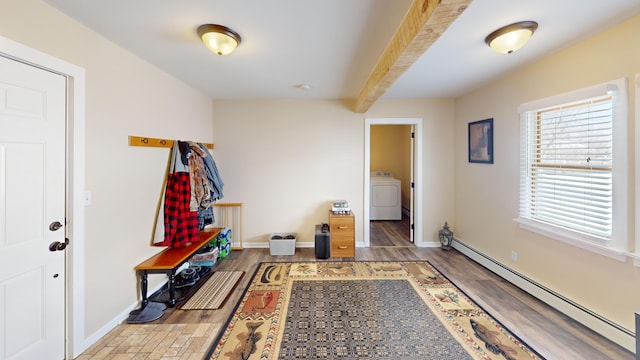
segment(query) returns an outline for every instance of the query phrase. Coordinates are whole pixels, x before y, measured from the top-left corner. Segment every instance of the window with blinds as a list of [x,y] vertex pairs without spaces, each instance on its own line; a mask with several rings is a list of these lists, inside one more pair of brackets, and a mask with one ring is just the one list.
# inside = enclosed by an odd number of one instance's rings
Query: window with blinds
[[521,228],[623,261],[628,244],[628,125],[627,86],[626,79],[619,79],[610,82],[522,104],[518,110],[521,116],[520,207],[518,220]]
[[524,113],[523,125],[526,129],[524,143],[529,144],[523,154],[522,169],[523,184],[520,216],[554,225],[606,240],[611,240],[613,209],[613,185],[612,178],[613,156],[613,131],[612,96],[603,96],[582,101]]

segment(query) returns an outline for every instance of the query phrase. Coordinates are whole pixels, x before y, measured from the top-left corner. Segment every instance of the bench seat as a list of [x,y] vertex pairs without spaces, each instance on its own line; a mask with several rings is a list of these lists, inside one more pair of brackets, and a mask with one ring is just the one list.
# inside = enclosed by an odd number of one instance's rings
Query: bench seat
[[148,286],[148,274],[163,273],[167,275],[169,279],[169,306],[176,306],[175,287],[175,278],[177,269],[181,267],[186,262],[199,250],[207,244],[221,232],[222,228],[208,228],[199,232],[200,240],[189,245],[180,247],[167,247],[162,251],[146,260],[135,267],[136,272],[140,280],[140,286],[142,298],[142,308],[146,307],[149,301],[147,296]]

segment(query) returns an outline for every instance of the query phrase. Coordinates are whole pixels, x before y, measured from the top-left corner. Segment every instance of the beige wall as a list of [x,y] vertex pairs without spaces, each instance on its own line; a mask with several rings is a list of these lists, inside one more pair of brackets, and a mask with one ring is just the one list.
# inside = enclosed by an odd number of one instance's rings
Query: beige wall
[[410,205],[411,160],[411,125],[375,125],[371,126],[370,139],[370,167],[371,171],[387,171],[392,173],[395,178],[401,180],[401,202],[403,207],[408,209]]
[[[506,265],[595,312],[629,329],[634,329],[634,312],[639,310],[640,298],[640,269],[633,266],[631,259],[624,263],[520,229],[513,219],[518,216],[519,196],[519,120],[517,108],[521,103],[625,77],[630,81],[629,91],[630,109],[629,123],[630,155],[629,165],[630,187],[628,194],[631,210],[629,218],[629,250],[633,251],[634,228],[633,223],[633,175],[635,170],[633,133],[634,125],[634,75],[640,72],[640,49],[637,38],[640,33],[640,15],[505,77],[501,80],[467,95],[456,99],[455,154],[455,221],[452,226],[456,236],[473,247]],[[467,163],[467,124],[472,121],[494,117],[494,143],[495,161],[493,165]],[[517,262],[511,261],[511,251],[519,253]]]
[[454,175],[454,150],[453,146],[454,122],[454,99],[417,99],[413,100],[378,100],[364,116],[368,118],[422,118],[422,133],[415,136],[421,136],[423,149],[421,154],[422,164],[422,173],[414,177],[422,183],[423,193],[415,195],[421,197],[423,208],[422,214],[416,214],[423,222],[423,229],[422,234],[424,242],[432,242],[439,243],[438,232],[442,227],[445,221],[452,221],[454,214],[454,185],[453,181]]
[[328,220],[327,212],[333,200],[343,199],[348,201],[356,217],[356,242],[363,242],[364,146],[364,119],[378,117],[423,118],[424,159],[429,159],[431,165],[424,170],[423,176],[425,187],[423,197],[425,201],[423,238],[433,242],[439,226],[453,216],[452,151],[451,142],[446,140],[453,135],[453,102],[449,100],[380,101],[366,114],[355,114],[343,101],[251,100],[214,100],[214,140],[216,144],[214,156],[225,183],[225,202],[243,202],[243,241],[246,247],[265,246],[271,232],[298,232],[299,242],[313,242],[314,225]]
[[[640,21],[638,17],[511,75],[505,79],[456,100],[448,100],[380,100],[367,114],[354,114],[342,101],[243,100],[212,100],[37,0],[4,0],[0,14],[0,35],[87,69],[86,138],[86,188],[92,192],[93,204],[86,208],[85,332],[88,337],[111,323],[138,299],[134,266],[156,251],[148,245],[168,150],[127,146],[127,135],[211,141],[217,145],[213,153],[226,185],[224,202],[244,202],[245,244],[264,246],[269,232],[298,231],[302,241],[312,241],[314,224],[327,220],[326,211],[333,199],[347,199],[356,213],[357,241],[362,242],[364,117],[423,117],[423,164],[424,238],[434,240],[444,220],[449,220],[457,236],[471,245],[537,281],[620,324],[631,329],[640,294],[638,269],[630,263],[622,263],[520,230],[512,219],[518,215],[518,119],[515,109],[520,103],[640,72],[640,54],[634,34],[640,33]],[[493,116],[495,129],[495,165],[467,164],[466,123]],[[519,261],[510,262],[511,251],[518,251]],[[635,161],[630,161],[630,174],[634,173]]]
[[[168,157],[168,149],[129,147],[126,139],[130,135],[215,142],[214,156],[226,184],[224,202],[244,202],[244,243],[266,246],[267,233],[279,231],[296,231],[303,241],[312,241],[314,224],[327,220],[327,211],[333,199],[347,199],[356,213],[357,241],[362,242],[364,116],[424,118],[425,158],[446,149],[446,154],[452,154],[450,143],[435,135],[445,133],[449,139],[453,131],[453,101],[445,100],[380,102],[368,114],[355,114],[342,101],[213,101],[209,98],[105,39],[39,0],[6,0],[0,12],[0,35],[86,69],[86,189],[92,192],[92,204],[86,208],[85,259],[85,337],[90,340],[114,327],[139,299],[137,279],[132,267],[158,251],[149,245],[156,205],[162,190],[162,180]],[[442,219],[453,217],[452,197],[454,184],[441,180],[452,177],[451,159],[444,156],[434,162],[441,169],[437,178],[426,169],[424,199],[431,199],[425,209],[424,237],[434,238]],[[151,276],[150,288],[160,284],[161,276]]]
[[[161,188],[169,149],[132,147],[127,146],[127,136],[132,135],[166,138],[177,138],[208,142],[212,140],[211,103],[209,98],[108,41],[40,1],[34,0],[4,0],[0,6],[0,35],[86,69],[86,189],[92,192],[92,204],[86,208],[85,259],[85,334],[89,337],[119,316],[138,301],[138,289],[133,267],[157,251],[149,245],[155,210]],[[151,279],[151,286],[158,282]]]

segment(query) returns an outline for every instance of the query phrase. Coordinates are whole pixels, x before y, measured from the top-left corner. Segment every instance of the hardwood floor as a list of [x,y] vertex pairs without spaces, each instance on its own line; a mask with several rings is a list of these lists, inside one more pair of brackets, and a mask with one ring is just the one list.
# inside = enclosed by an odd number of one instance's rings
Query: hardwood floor
[[244,270],[246,275],[222,309],[204,311],[167,309],[162,318],[150,323],[139,325],[122,324],[80,356],[78,360],[115,359],[201,359],[231,313],[260,262],[271,261],[362,261],[378,260],[389,261],[428,260],[446,276],[500,322],[547,359],[635,359],[633,354],[532,297],[462,254],[455,250],[445,251],[439,248],[418,248],[412,245],[406,246],[379,245],[383,247],[357,248],[355,258],[341,259],[315,260],[313,248],[297,248],[294,256],[269,256],[269,249],[249,249],[233,252],[218,264],[216,270]]
[[409,218],[403,215],[402,220],[391,221],[383,220],[378,220],[370,221],[370,247],[375,247],[392,246],[396,247],[401,246],[415,246],[410,240],[410,225]]

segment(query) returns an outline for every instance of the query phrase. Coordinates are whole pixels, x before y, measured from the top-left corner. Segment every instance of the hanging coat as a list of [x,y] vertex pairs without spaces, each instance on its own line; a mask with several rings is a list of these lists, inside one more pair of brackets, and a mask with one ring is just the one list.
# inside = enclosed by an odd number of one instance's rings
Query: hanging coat
[[199,241],[199,234],[197,212],[190,210],[191,186],[188,166],[185,166],[183,159],[188,159],[189,154],[185,154],[181,149],[184,149],[184,143],[175,140],[172,152],[172,157],[165,191],[164,206],[164,222],[165,232],[164,241],[154,245],[177,247],[187,245],[193,242]]
[[223,198],[223,188],[224,184],[221,178],[218,170],[214,160],[212,156],[206,147],[201,143],[200,146],[206,154],[206,155],[203,159],[207,176],[210,184],[211,196],[213,201],[218,200]]

